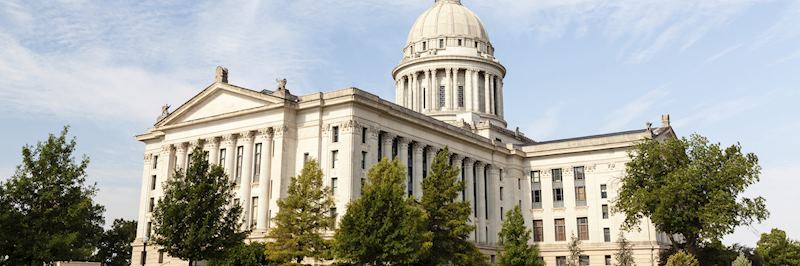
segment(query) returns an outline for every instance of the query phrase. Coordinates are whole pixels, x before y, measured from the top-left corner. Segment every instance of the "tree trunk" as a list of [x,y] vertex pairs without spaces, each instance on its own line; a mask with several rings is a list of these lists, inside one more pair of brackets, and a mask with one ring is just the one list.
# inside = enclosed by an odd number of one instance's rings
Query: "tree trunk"
[[189,266],[192,266],[193,264],[193,260],[190,258],[188,262],[189,264]]

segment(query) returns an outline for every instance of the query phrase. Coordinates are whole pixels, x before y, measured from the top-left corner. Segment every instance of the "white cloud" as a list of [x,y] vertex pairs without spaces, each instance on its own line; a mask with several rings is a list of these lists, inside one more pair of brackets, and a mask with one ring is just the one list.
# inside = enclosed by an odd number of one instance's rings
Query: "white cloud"
[[559,115],[565,103],[559,103],[545,110],[542,116],[532,122],[525,130],[529,135],[528,136],[535,140],[540,141],[546,140],[554,134],[558,128],[560,119]]
[[642,119],[642,129],[644,127],[646,111],[652,108],[655,103],[662,102],[670,93],[663,87],[652,90],[632,101],[612,111],[607,116],[602,130],[606,132],[618,131],[623,129],[636,119]]
[[750,95],[726,99],[716,98],[701,104],[691,109],[687,116],[674,119],[673,126],[677,128],[691,128],[690,125],[704,125],[706,126],[724,121],[733,118],[742,113],[750,112],[754,109],[769,103],[780,90],[770,90],[756,96]]
[[705,63],[709,63],[717,60],[740,48],[743,45],[739,44],[737,44],[726,48],[711,56],[705,60]]

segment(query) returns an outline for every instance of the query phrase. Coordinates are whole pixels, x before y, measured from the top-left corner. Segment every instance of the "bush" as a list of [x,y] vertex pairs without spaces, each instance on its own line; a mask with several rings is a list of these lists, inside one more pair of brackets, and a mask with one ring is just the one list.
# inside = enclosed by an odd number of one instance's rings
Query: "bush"
[[690,254],[683,251],[679,251],[671,256],[669,258],[666,265],[669,266],[699,266],[699,263],[695,256]]

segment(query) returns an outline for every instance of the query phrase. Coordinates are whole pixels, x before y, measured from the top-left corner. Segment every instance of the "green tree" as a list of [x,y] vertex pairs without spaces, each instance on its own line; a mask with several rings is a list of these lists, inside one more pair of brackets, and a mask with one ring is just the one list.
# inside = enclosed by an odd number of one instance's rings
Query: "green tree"
[[264,252],[267,248],[267,244],[260,242],[252,242],[247,244],[242,243],[234,248],[228,250],[223,258],[215,259],[211,260],[209,264],[212,266],[251,266],[274,265],[278,265],[278,263],[269,260],[268,255]]
[[331,218],[331,209],[335,207],[332,196],[332,191],[330,187],[323,187],[323,174],[318,163],[314,160],[309,160],[305,164],[300,175],[292,178],[285,198],[278,200],[279,211],[274,219],[275,227],[270,231],[269,235],[274,241],[268,244],[270,259],[277,261],[294,261],[299,264],[306,257],[320,259],[329,255],[330,241],[323,238],[323,233],[334,226],[334,222]]
[[740,254],[733,262],[731,265],[732,266],[752,266],[752,264],[750,260],[744,255],[746,254]]
[[519,206],[506,212],[506,218],[503,223],[499,234],[502,251],[499,258],[499,265],[504,266],[544,266],[543,261],[539,260],[539,253],[537,245],[528,245],[531,235],[531,231],[525,227],[524,219]]
[[569,256],[567,258],[567,266],[581,266],[581,258],[583,255],[583,250],[580,248],[581,242],[573,233],[571,239],[568,245]]
[[76,147],[76,138],[67,138],[68,127],[64,127],[59,136],[50,134],[47,140],[32,146],[27,145],[22,148],[22,161],[11,178],[0,184],[0,256],[7,263],[13,265],[39,265],[59,260],[88,260],[94,251],[103,232],[103,217],[104,207],[92,201],[97,192],[95,185],[86,184],[86,168],[90,162],[85,154],[80,160],[76,160],[73,155]]
[[800,243],[794,240],[789,239],[784,231],[777,229],[772,229],[770,233],[762,233],[756,247],[756,253],[764,266],[793,265],[800,265]]
[[169,255],[189,261],[189,266],[198,261],[223,257],[227,249],[239,246],[249,232],[241,230],[240,216],[242,212],[242,207],[233,203],[233,192],[234,186],[228,179],[224,172],[223,168],[217,165],[211,165],[205,160],[203,151],[196,147],[192,152],[190,164],[184,175],[184,169],[177,169],[173,177],[168,179],[164,188],[164,196],[154,210],[154,233],[152,237],[155,243],[163,248]]
[[450,156],[449,149],[446,147],[437,153],[433,159],[428,177],[424,179],[422,184],[423,194],[420,204],[427,214],[426,230],[431,232],[433,237],[431,250],[422,263],[428,265],[447,265],[451,264],[466,265],[485,263],[485,258],[475,246],[468,240],[470,233],[476,229],[468,220],[472,212],[469,202],[457,200],[464,187],[464,182],[458,179],[460,171],[458,167],[452,166],[449,161]]
[[620,232],[617,242],[618,248],[614,256],[616,260],[616,266],[634,266],[636,265],[634,260],[632,247],[632,243],[630,243],[622,232]]
[[683,251],[680,251],[670,256],[667,262],[666,266],[697,266],[700,264],[699,263],[693,254],[687,253]]
[[[764,199],[760,197],[752,199],[739,196],[745,189],[759,180],[760,169],[757,156],[751,153],[743,154],[739,143],[723,149],[719,144],[711,144],[706,138],[699,135],[693,135],[688,139],[644,140],[630,153],[631,161],[626,164],[627,169],[614,208],[626,216],[624,225],[626,229],[638,228],[639,221],[645,217],[649,217],[659,231],[666,233],[675,244],[695,255],[702,243],[719,239],[723,236],[732,232],[736,226],[751,224],[755,221],[763,221],[768,215]],[[674,238],[675,234],[683,237]]]
[[364,185],[361,197],[349,203],[346,214],[342,218],[338,229],[335,235],[335,252],[337,259],[347,262],[362,265],[414,265],[427,253],[431,246],[431,233],[425,230],[426,213],[413,199],[404,197],[406,193],[404,182],[406,174],[405,169],[397,159],[393,160],[384,159],[369,170],[368,175],[368,182]]
[[112,227],[104,233],[99,242],[97,252],[94,256],[94,261],[100,261],[103,265],[114,266],[126,266],[131,265],[131,256],[132,249],[131,244],[135,238],[136,232],[137,222],[132,220],[116,219],[113,222]]

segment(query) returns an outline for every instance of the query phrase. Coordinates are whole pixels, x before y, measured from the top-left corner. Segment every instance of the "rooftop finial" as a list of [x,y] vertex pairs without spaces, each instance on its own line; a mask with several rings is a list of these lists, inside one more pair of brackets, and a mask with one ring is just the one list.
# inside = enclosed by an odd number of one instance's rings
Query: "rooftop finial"
[[227,69],[222,67],[223,66],[217,66],[215,76],[215,81],[218,82],[224,83],[228,83],[228,71]]
[[668,114],[663,114],[662,117],[662,127],[670,127],[671,125],[670,119],[670,115]]
[[450,3],[459,4],[460,6],[461,2],[460,0],[435,0],[435,3]]

